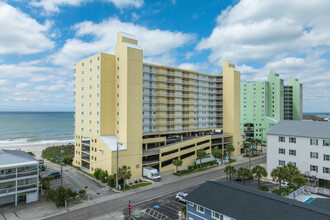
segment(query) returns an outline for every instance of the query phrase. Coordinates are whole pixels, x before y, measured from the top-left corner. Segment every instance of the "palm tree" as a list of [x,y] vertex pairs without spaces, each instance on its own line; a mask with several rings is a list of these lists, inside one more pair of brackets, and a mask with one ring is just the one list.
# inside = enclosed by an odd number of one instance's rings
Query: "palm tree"
[[230,161],[230,158],[231,152],[235,151],[235,148],[232,144],[228,144],[226,147],[226,151],[228,152],[229,159]]
[[173,159],[172,162],[173,165],[176,166],[176,172],[178,172],[178,167],[182,166],[183,162],[181,159],[177,158],[178,159]]
[[229,165],[225,167],[224,171],[226,174],[226,180],[228,175],[229,175],[230,181],[231,183],[231,176],[235,174],[236,174],[236,170],[234,166]]
[[[258,151],[258,145],[262,143],[263,142],[259,139],[255,139],[255,142],[254,143],[256,144],[256,148]],[[262,146],[261,145],[261,147],[262,147]]]
[[293,181],[294,177],[299,176],[300,174],[300,172],[297,167],[290,163],[289,163],[286,165],[285,166],[287,170],[288,175],[287,179],[289,183],[290,188]]
[[[250,145],[250,148],[251,146],[254,150],[254,146],[255,146],[257,142],[256,139],[251,138],[249,141]],[[251,147],[250,149],[250,153],[248,154],[251,154]]]
[[253,166],[252,173],[253,175],[254,173],[254,177],[258,179],[258,186],[260,189],[261,183],[260,185],[260,180],[262,177],[266,177],[268,175],[266,169],[263,167],[259,165],[258,165],[254,167]]
[[237,171],[237,175],[242,181],[243,179],[243,184],[245,185],[246,178],[247,179],[251,177],[251,170],[248,168],[244,167],[240,167]]
[[132,175],[131,174],[131,170],[129,166],[123,165],[123,167],[121,168],[119,168],[118,173],[118,177],[119,179],[123,179],[124,181],[124,190],[125,188],[125,180],[126,180],[130,179]]
[[214,156],[216,158],[221,158],[222,154],[222,150],[217,147],[215,147],[212,151],[212,156]]
[[288,172],[286,167],[282,166],[283,167],[278,167],[272,170],[271,175],[274,181],[277,181],[279,185],[279,190],[281,193],[282,187],[281,189],[282,180],[283,180],[287,179],[288,175]]
[[197,152],[197,157],[200,161],[200,169],[202,164],[202,159],[206,157],[207,155],[206,151],[203,149],[199,149]]
[[250,148],[250,144],[248,143],[244,143],[243,148],[245,152],[245,155],[247,155],[247,149]]

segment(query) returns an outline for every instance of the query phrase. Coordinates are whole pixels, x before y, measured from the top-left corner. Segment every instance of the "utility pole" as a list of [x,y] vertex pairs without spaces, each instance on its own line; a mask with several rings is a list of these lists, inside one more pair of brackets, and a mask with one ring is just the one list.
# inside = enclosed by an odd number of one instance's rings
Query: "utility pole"
[[63,179],[63,156],[64,150],[62,149],[60,150],[61,154],[61,185],[62,187]]
[[223,163],[224,157],[224,134],[222,130],[222,159],[221,163]]
[[116,181],[116,188],[117,190],[119,185],[118,184],[118,179],[119,165],[119,153],[118,155],[119,149],[119,145],[122,145],[122,142],[121,144],[118,140],[117,143],[117,166]]
[[251,171],[251,149],[252,145],[250,142],[249,156],[249,167]]

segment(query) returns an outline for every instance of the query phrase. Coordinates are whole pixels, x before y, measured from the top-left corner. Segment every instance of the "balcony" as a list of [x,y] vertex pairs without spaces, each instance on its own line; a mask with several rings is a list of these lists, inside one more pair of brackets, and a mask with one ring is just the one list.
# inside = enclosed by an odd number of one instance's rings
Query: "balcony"
[[17,177],[29,176],[33,175],[37,175],[38,173],[36,169],[35,171],[21,172],[17,173]]
[[87,161],[89,164],[90,160],[90,156],[88,155],[82,155],[82,160]]
[[17,186],[17,191],[19,191],[29,189],[36,188],[37,187],[37,183],[35,183],[26,185]]
[[16,178],[16,174],[8,174],[4,175],[0,175],[0,180],[2,180]]
[[85,146],[82,147],[82,152],[90,154],[90,147],[85,145]]
[[0,189],[0,194],[4,194],[12,192],[15,192],[16,191],[16,187],[9,187],[11,188]]

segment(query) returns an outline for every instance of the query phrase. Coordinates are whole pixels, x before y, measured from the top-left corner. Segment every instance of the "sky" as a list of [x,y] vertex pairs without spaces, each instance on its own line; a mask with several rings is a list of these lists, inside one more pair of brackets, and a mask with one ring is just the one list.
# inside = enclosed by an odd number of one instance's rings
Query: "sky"
[[222,60],[227,60],[236,65],[236,69],[240,71],[242,82],[251,81],[266,80],[270,70],[279,74],[287,82],[291,75],[295,77],[304,85],[304,112],[330,112],[330,0],[303,1],[299,0],[221,0],[216,1],[204,0],[57,0],[0,0],[0,111],[74,111],[74,63],[91,55],[101,52],[114,53],[117,32],[122,31],[134,34],[138,39],[144,54],[144,62],[173,66],[205,73],[220,74],[222,69]]

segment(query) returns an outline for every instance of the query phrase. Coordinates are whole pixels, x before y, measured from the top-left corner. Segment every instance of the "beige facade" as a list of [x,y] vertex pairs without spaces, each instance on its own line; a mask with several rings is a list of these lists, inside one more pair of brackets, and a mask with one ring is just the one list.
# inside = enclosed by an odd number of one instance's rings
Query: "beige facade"
[[240,73],[234,70],[234,65],[224,62],[223,69],[223,75],[212,75],[176,68],[143,63],[143,50],[138,44],[138,40],[132,35],[120,32],[117,35],[117,43],[114,55],[100,53],[83,60],[75,64],[76,84],[75,145],[75,152],[74,165],[93,173],[97,168],[106,169],[110,175],[116,173],[117,142],[121,143],[119,149],[119,166],[128,165],[132,171],[132,179],[142,176],[142,167],[147,165],[156,167],[161,171],[173,169],[172,160],[179,157],[183,160],[183,166],[194,165],[197,149],[205,149],[209,155],[213,147],[217,146],[221,148],[232,142],[235,147],[234,156],[240,153],[242,142],[240,130]]

